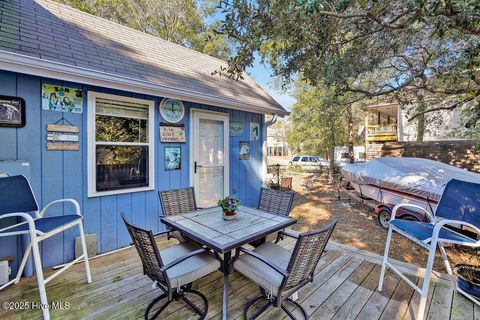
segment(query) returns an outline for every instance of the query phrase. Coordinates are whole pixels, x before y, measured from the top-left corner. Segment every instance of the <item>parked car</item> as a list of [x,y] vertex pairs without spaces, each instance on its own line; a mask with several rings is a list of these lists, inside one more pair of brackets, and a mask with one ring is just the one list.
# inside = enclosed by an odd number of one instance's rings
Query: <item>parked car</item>
[[322,167],[323,166],[329,166],[329,161],[319,156],[317,156],[315,157]]
[[310,166],[328,166],[328,161],[318,156],[298,155],[300,156],[296,156],[289,162],[291,165]]

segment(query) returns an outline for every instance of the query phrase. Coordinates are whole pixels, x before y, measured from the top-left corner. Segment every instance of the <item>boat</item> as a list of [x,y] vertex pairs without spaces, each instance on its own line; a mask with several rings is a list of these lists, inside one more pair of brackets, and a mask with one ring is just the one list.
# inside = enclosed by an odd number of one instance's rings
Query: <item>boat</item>
[[[365,163],[357,164],[349,164],[342,168],[342,176],[360,195],[364,199],[372,199],[378,203],[375,209],[379,224],[384,229],[388,228],[388,222],[390,218],[392,208],[399,203],[408,203],[420,206],[426,210],[433,216],[446,184],[452,178],[469,182],[480,183],[480,174],[475,173],[433,160],[409,157],[383,157],[373,159]],[[402,218],[410,220],[425,221],[429,220],[422,211],[413,209],[404,209],[398,212],[397,218]]]

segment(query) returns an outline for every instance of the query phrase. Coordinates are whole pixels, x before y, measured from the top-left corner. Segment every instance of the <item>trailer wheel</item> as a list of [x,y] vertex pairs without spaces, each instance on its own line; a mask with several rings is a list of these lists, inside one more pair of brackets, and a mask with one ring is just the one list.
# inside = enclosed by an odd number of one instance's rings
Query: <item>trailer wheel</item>
[[389,222],[391,218],[391,211],[389,208],[385,207],[381,207],[377,215],[377,222],[380,227],[385,230],[388,230],[389,226]]

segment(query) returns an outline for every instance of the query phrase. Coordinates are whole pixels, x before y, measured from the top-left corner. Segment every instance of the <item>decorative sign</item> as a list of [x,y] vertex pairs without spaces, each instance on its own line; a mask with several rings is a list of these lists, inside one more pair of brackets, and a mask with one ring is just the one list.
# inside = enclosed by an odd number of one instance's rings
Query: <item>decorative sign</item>
[[183,104],[182,101],[174,99],[164,98],[160,104],[159,108],[161,116],[168,122],[172,123],[176,123],[180,122],[183,118],[185,113],[185,109]]
[[54,150],[75,151],[79,151],[79,133],[80,131],[78,126],[66,125],[49,124],[47,127],[47,150]]
[[186,138],[184,125],[183,124],[179,125],[174,125],[162,123],[160,123],[160,141],[163,142],[171,143],[186,142]]
[[250,158],[250,142],[248,141],[240,141],[239,144],[239,159],[242,160],[249,160]]
[[25,126],[25,103],[24,99],[18,97],[4,96],[0,96],[0,127],[21,127]]
[[165,170],[180,170],[181,168],[181,147],[165,147],[164,150],[164,158]]
[[229,130],[230,137],[231,136],[243,136],[243,122],[239,121],[230,121]]
[[260,135],[259,124],[257,123],[250,123],[250,141],[255,141],[259,140],[259,133]]
[[44,110],[64,112],[82,113],[83,107],[83,90],[79,89],[60,86],[55,85],[43,84],[42,87],[42,109]]

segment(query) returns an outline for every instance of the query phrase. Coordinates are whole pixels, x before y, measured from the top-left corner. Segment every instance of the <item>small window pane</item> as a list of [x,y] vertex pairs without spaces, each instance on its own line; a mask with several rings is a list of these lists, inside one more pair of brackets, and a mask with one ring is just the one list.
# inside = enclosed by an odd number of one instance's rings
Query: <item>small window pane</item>
[[294,157],[292,161],[299,161],[300,157]]
[[103,99],[96,99],[96,141],[107,142],[137,142],[144,143],[148,142],[148,106],[139,104],[130,103],[128,104],[123,102]]
[[301,163],[302,162],[308,162],[309,161],[309,157],[302,157]]
[[148,146],[124,146],[96,145],[96,187],[97,191],[102,191],[142,187],[149,185],[148,176]]

